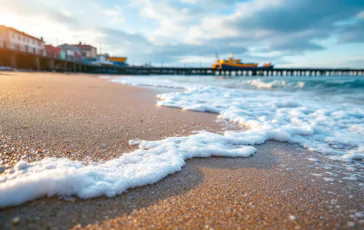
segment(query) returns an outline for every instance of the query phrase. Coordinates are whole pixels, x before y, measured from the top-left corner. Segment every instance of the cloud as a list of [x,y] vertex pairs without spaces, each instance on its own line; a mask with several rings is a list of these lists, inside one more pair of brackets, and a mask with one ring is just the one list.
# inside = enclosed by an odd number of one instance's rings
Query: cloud
[[157,45],[149,41],[147,38],[140,34],[131,34],[121,30],[116,30],[108,28],[99,28],[99,30],[103,35],[110,52],[116,49],[123,54],[128,54],[132,59],[149,61],[150,60],[167,63],[177,63],[185,57],[196,56],[208,58],[214,60],[216,51],[218,53],[225,53],[233,52],[237,54],[244,54],[248,52],[247,48],[242,46],[238,46],[219,39],[212,40],[202,46],[200,45],[181,43],[173,43],[161,45]]
[[245,28],[255,28],[266,29],[278,32],[285,33],[297,32],[313,28],[324,28],[329,27],[336,21],[350,17],[356,14],[364,5],[363,1],[357,0],[319,0],[304,0],[256,0],[245,3],[242,3],[239,9],[240,15],[235,22],[235,26],[242,26]]
[[[125,55],[138,62],[153,60],[168,63],[188,62],[194,60],[200,60],[207,63],[214,59],[215,52],[219,53],[222,58],[232,52],[237,56],[256,61],[262,61],[267,59],[281,63],[285,56],[301,56],[308,52],[320,52],[328,47],[326,41],[335,42],[339,45],[345,43],[352,43],[364,45],[364,1],[360,0],[224,0],[217,1],[209,0],[158,0],[158,4],[152,0],[115,0],[111,1],[89,0],[36,0],[32,1],[24,0],[0,0],[0,12],[11,12],[18,15],[24,19],[24,27],[28,24],[33,26],[41,20],[42,28],[48,23],[50,32],[44,36],[47,41],[50,37],[54,40],[60,36],[63,42],[73,42],[84,41],[99,44],[101,40],[103,44],[103,51],[107,51],[114,55]],[[32,30],[39,31],[39,27]]]
[[39,17],[43,16],[51,20],[55,23],[65,24],[72,27],[77,26],[81,23],[79,21],[77,18],[67,15],[60,10],[49,5],[42,1],[38,0],[31,1],[23,0],[14,0],[10,1],[4,0],[0,0],[0,10],[2,6],[8,11],[14,12],[19,15],[30,17]]
[[342,27],[339,31],[338,39],[340,43],[351,43],[355,42],[360,43],[364,43],[364,19],[362,19],[353,24]]
[[357,16],[359,19],[364,19],[364,11],[362,11],[358,13]]
[[117,5],[112,8],[110,8],[104,9],[104,14],[109,17],[111,18],[111,23],[121,23],[125,21],[125,19],[122,13],[122,10],[120,6]]
[[73,27],[76,26],[80,25],[80,23],[77,18],[65,15],[64,13],[56,11],[49,11],[44,14],[47,18],[53,20],[51,21],[57,22],[59,23],[68,25]]
[[[306,51],[323,50],[323,46],[315,43],[316,39],[326,40],[335,33],[335,22],[352,17],[362,10],[364,6],[364,2],[359,0],[349,0],[345,1],[337,0],[308,0],[304,1],[298,0],[253,0],[241,3],[237,3],[235,12],[231,14],[217,17],[206,17],[202,20],[201,24],[190,29],[188,39],[192,41],[201,43],[215,37],[228,37],[232,39],[241,38],[241,40],[250,43],[249,40],[258,40],[269,45],[270,49],[288,52],[290,54],[295,53],[299,54]],[[361,29],[357,27],[352,27],[351,30],[355,31]]]

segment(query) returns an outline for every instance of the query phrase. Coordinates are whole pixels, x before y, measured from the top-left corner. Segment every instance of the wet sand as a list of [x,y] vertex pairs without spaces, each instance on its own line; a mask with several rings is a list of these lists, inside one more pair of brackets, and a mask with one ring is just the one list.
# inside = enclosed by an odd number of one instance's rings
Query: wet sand
[[[331,161],[294,145],[270,141],[257,147],[258,151],[254,156],[247,158],[213,158],[189,160],[181,172],[175,173],[152,185],[132,189],[114,198],[103,197],[86,200],[74,199],[66,201],[57,197],[40,199],[12,208],[0,209],[0,229],[30,229],[66,229],[70,228],[105,229],[117,228],[203,229],[359,229],[364,227],[364,218],[359,215],[364,210],[363,181],[351,181],[342,179],[348,172],[343,164]],[[93,76],[83,75],[69,75],[45,73],[0,73],[0,164],[5,169],[11,167],[20,159],[32,161],[51,156],[64,157],[86,161],[101,161],[115,158],[133,150],[127,143],[131,139],[159,140],[165,137],[180,135],[187,135],[196,130],[204,130],[220,132],[226,128],[220,123],[216,123],[216,114],[188,112],[175,109],[155,107],[155,92],[150,90],[121,86]],[[333,183],[311,174],[324,174],[329,168],[336,173]],[[311,157],[317,158],[320,162],[307,161]],[[357,170],[363,170],[360,166],[353,166]]]
[[11,166],[18,161],[20,155],[31,161],[40,159],[46,156],[64,157],[97,161],[107,160],[121,155],[132,150],[127,141],[138,138],[145,140],[157,140],[176,135],[187,135],[196,130],[220,130],[222,126],[215,122],[216,115],[211,114],[193,113],[165,108],[157,108],[156,103],[156,93],[150,90],[128,87],[110,82],[90,75],[68,75],[40,73],[36,74],[30,73],[3,73],[0,77],[0,134],[5,145],[11,145],[12,152],[8,152],[3,164]]

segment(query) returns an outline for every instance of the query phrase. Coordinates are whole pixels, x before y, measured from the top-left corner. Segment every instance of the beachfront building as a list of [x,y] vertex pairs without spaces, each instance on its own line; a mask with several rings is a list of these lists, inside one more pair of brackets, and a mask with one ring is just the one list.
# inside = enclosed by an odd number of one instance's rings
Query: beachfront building
[[14,28],[5,26],[4,25],[0,25],[0,47],[3,48],[14,50],[22,52],[30,53],[43,56],[46,56],[46,52],[44,43],[43,38],[37,38],[33,36],[20,31]]
[[112,57],[108,58],[109,61],[113,63],[113,65],[118,66],[122,66],[120,67],[127,66],[128,66],[127,62],[126,64],[127,58],[128,57]]
[[83,62],[90,65],[101,66],[111,66],[114,64],[109,61],[108,60],[108,56],[107,54],[105,55],[97,55],[97,57],[93,58],[83,59]]
[[97,57],[97,48],[90,45],[80,43],[76,45],[72,45],[72,46],[77,47],[80,51],[83,57],[84,58],[88,59],[92,59]]
[[110,61],[109,60],[109,55],[107,54],[101,54],[103,55],[98,55],[98,59],[101,65],[106,65],[111,66],[114,64]]
[[66,58],[66,54],[61,48],[52,46],[53,45],[45,45],[46,53],[47,55],[45,56],[52,58],[65,60]]
[[58,46],[65,54],[65,60],[73,61],[82,62],[82,54],[79,48],[76,47],[72,45],[67,44],[63,44],[63,45]]

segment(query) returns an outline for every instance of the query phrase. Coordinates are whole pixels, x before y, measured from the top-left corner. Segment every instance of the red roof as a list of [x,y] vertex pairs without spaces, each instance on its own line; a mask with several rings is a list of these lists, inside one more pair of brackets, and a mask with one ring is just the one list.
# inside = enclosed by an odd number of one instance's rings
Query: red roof
[[55,47],[51,45],[45,45],[45,47],[46,51],[54,53],[60,53],[61,49],[57,47]]

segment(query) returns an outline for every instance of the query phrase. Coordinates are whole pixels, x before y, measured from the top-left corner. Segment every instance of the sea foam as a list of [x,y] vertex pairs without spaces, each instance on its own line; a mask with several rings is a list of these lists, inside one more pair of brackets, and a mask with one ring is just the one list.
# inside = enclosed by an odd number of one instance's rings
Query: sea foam
[[[200,81],[194,82],[186,80],[182,83],[170,80],[166,81],[160,78],[153,78],[148,80],[144,77],[137,78],[122,78],[113,80],[123,84],[138,86],[147,86],[183,88],[184,92],[174,92],[157,95],[159,106],[163,106],[201,112],[209,112],[218,114],[218,119],[222,119],[236,123],[245,128],[243,132],[228,132],[224,135],[229,135],[235,138],[242,136],[246,138],[254,137],[260,144],[268,140],[274,140],[284,142],[296,143],[309,150],[328,155],[333,159],[345,161],[364,160],[364,125],[364,107],[359,103],[339,103],[334,100],[323,100],[320,94],[315,94],[298,90],[297,92],[278,90],[247,90],[241,89],[241,85],[249,85],[261,89],[284,88],[295,88],[300,89],[307,85],[319,92],[321,88],[334,88],[337,94],[341,92],[341,88],[352,87],[361,87],[363,79],[309,78],[284,78],[280,80],[264,80],[259,79],[245,80],[226,79],[229,84],[207,77],[210,86],[205,86],[206,82]],[[217,87],[218,83],[226,87]],[[231,82],[234,82],[234,88],[232,88]]]
[[74,195],[84,199],[102,196],[112,197],[134,187],[152,184],[171,174],[181,170],[184,165],[186,160],[195,157],[209,157],[214,156],[237,157],[247,157],[255,153],[256,149],[254,147],[240,144],[234,139],[222,135],[205,132],[201,132],[187,137],[173,137],[158,141],[140,141],[138,150],[125,154],[117,159],[111,160],[104,163],[85,166],[80,162],[67,159],[48,158],[41,161],[28,164],[24,161],[20,161],[11,172],[0,177],[0,207],[19,205],[24,202],[45,196],[52,196],[57,195],[63,197],[68,197]]
[[240,90],[215,87],[191,87],[182,92],[171,93],[156,95],[160,100],[157,105],[203,112],[211,112],[219,114],[218,118],[237,123],[247,130],[242,131],[227,132],[226,135],[235,138],[253,139],[257,140],[246,144],[261,144],[268,140],[273,140],[284,142],[296,143],[309,150],[330,155],[332,159],[342,160],[347,161],[364,159],[364,140],[362,135],[364,131],[362,124],[364,123],[364,109],[359,107],[348,104],[340,104],[327,102],[323,103],[315,98],[306,97],[302,93],[261,91],[257,92],[253,91]]

